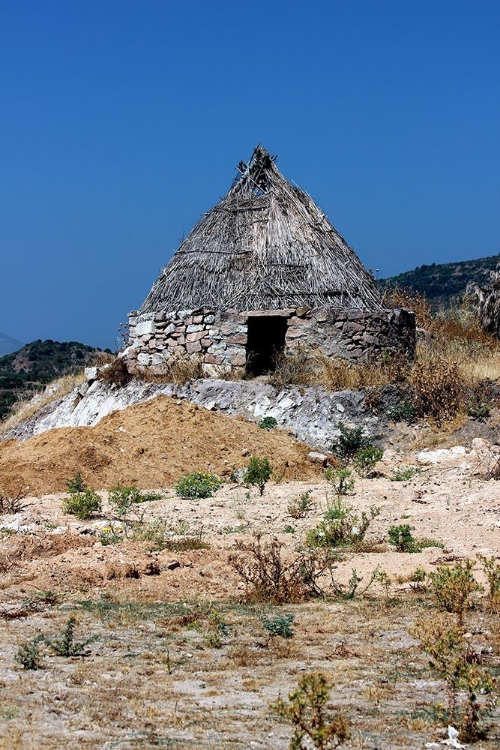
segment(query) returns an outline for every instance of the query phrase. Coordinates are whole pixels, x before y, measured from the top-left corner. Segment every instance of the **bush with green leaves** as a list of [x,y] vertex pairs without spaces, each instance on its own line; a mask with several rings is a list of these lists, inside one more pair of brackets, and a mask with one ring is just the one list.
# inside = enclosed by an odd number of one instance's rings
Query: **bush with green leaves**
[[418,468],[414,466],[408,465],[403,465],[393,468],[390,478],[391,481],[407,481],[414,477],[418,472]]
[[113,488],[109,492],[108,500],[113,509],[114,513],[121,517],[127,515],[136,505],[161,499],[161,495],[157,493],[147,493],[140,490],[135,486],[126,486],[119,483]]
[[483,422],[490,418],[491,414],[491,410],[487,403],[482,402],[478,402],[470,405],[467,412],[470,417],[478,421]]
[[288,614],[279,615],[272,617],[262,616],[261,620],[263,628],[273,637],[281,637],[287,639],[293,638],[294,633],[293,628],[294,618],[293,614],[288,613]]
[[359,449],[355,454],[353,458],[353,463],[356,469],[361,476],[366,476],[383,457],[383,450],[372,445]]
[[76,618],[73,614],[69,619],[65,627],[60,636],[55,638],[45,639],[50,648],[59,656],[68,657],[83,655],[85,652],[85,647],[96,640],[96,636],[92,636],[84,641],[76,641],[74,637],[74,631],[76,623]]
[[421,548],[412,534],[411,528],[408,524],[394,525],[389,528],[388,537],[389,535],[389,542],[396,547],[396,552],[411,553],[416,553],[421,551]]
[[259,423],[259,427],[263,429],[269,430],[274,429],[276,428],[278,423],[276,419],[274,417],[268,416],[262,419]]
[[356,427],[351,429],[343,424],[339,424],[340,435],[337,439],[333,446],[333,453],[344,460],[352,460],[356,453],[362,449],[373,446],[373,440],[365,435],[363,426]]
[[385,413],[388,419],[394,422],[406,422],[410,424],[415,420],[417,411],[415,406],[410,401],[402,401],[390,409]]
[[175,492],[178,497],[189,499],[202,499],[212,497],[217,490],[223,485],[222,479],[217,475],[207,472],[192,472],[179,480],[175,486]]
[[340,496],[349,494],[353,492],[355,484],[355,480],[351,470],[345,467],[339,467],[335,468],[329,467],[325,471],[324,476],[332,488],[336,495]]
[[309,530],[306,536],[306,545],[311,548],[323,547],[330,548],[352,546],[363,541],[372,519],[378,515],[379,509],[372,507],[369,514],[363,511],[360,519],[350,508],[343,516],[337,517],[327,517],[313,528]]
[[484,589],[473,576],[474,560],[467,559],[463,561],[458,561],[452,566],[438,566],[437,571],[429,574],[431,583],[431,592],[439,608],[448,612],[456,614],[460,625],[463,621],[465,612],[473,607],[475,594]]
[[73,515],[80,519],[85,520],[90,518],[94,515],[100,513],[102,505],[100,496],[94,490],[86,489],[86,490],[73,493],[63,499],[61,504],[62,510],[65,515]]
[[319,750],[325,750],[336,747],[345,741],[349,736],[347,719],[338,711],[334,713],[328,706],[330,687],[324,674],[304,674],[300,679],[297,688],[289,694],[287,702],[280,698],[270,707],[278,716],[291,722],[293,729],[293,735],[289,746],[290,750],[302,750],[311,746]]
[[42,664],[42,657],[40,651],[40,643],[43,638],[39,634],[19,648],[15,656],[15,660],[26,670],[36,670],[40,668]]
[[72,494],[85,492],[87,489],[87,487],[80,472],[78,472],[71,478],[67,482],[67,486],[68,492]]
[[313,502],[311,499],[312,490],[308,490],[291,500],[288,504],[287,509],[290,516],[295,519],[303,518],[306,514],[313,506]]
[[272,474],[272,470],[268,459],[252,456],[246,470],[244,480],[246,484],[257,486],[261,496],[263,495],[266,483],[268,482]]

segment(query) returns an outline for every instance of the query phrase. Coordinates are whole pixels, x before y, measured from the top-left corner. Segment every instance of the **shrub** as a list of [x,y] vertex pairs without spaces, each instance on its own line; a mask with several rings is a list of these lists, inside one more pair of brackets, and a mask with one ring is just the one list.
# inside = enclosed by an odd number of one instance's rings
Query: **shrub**
[[322,547],[345,547],[355,545],[363,540],[369,527],[371,521],[378,513],[378,509],[372,507],[369,514],[363,511],[360,519],[350,510],[345,516],[336,518],[326,518],[308,532],[306,536],[306,545],[311,548]]
[[407,481],[414,477],[418,473],[418,469],[413,466],[402,465],[394,468],[391,473],[390,480],[393,481]]
[[343,742],[348,738],[348,725],[344,716],[339,711],[334,714],[327,708],[330,692],[330,687],[324,674],[304,674],[300,679],[297,688],[289,694],[287,703],[280,697],[270,708],[279,716],[291,722],[293,727],[293,735],[289,746],[290,750],[298,750],[308,747],[310,743],[319,750],[326,750]]
[[58,656],[69,657],[83,655],[85,647],[92,642],[96,640],[96,636],[93,636],[81,642],[74,641],[74,630],[76,622],[75,616],[71,616],[68,621],[66,626],[62,632],[60,638],[47,639],[47,643]]
[[26,670],[36,670],[40,668],[42,663],[42,658],[40,652],[40,646],[41,636],[37,636],[19,648],[15,656],[15,660]]
[[275,360],[275,370],[269,375],[269,382],[276,387],[279,388],[292,384],[297,385],[308,385],[313,381],[315,373],[314,362],[306,348],[302,346],[298,346],[294,351],[286,354],[282,352],[277,354]]
[[264,615],[261,619],[263,627],[272,637],[282,637],[288,639],[292,638],[294,634],[293,630],[294,614],[285,614],[269,618]]
[[355,453],[353,460],[354,465],[359,474],[365,476],[373,469],[377,462],[381,460],[383,456],[383,450],[373,446],[366,446],[368,447],[362,448]]
[[[431,658],[428,665],[446,682],[448,698],[448,723],[460,727],[460,739],[467,742],[478,739],[481,715],[494,706],[494,696],[498,691],[498,685],[487,669],[479,666],[473,650],[464,638],[460,628],[445,617],[441,616],[417,624],[409,633],[420,639],[423,648]],[[478,694],[487,695],[486,705],[480,705]],[[465,705],[460,709],[459,700],[465,693]]]
[[14,495],[5,495],[0,492],[0,515],[9,514],[15,514],[21,512],[24,507],[21,500],[27,495],[27,491],[20,491]]
[[277,420],[273,417],[267,416],[262,419],[259,423],[259,427],[263,429],[269,430],[273,429],[277,427]]
[[463,561],[458,561],[452,566],[439,566],[435,572],[429,574],[432,595],[440,609],[457,615],[459,624],[463,623],[464,612],[473,606],[473,595],[482,590],[482,586],[476,581],[473,575],[474,561],[467,559]]
[[110,490],[108,499],[115,513],[120,516],[127,515],[134,505],[141,504],[145,502],[154,501],[162,498],[158,493],[143,493],[135,486],[126,486],[119,484]]
[[313,502],[311,499],[312,490],[308,490],[297,497],[292,499],[288,504],[287,509],[290,516],[295,519],[303,518],[306,514],[313,506]]
[[482,402],[478,402],[470,405],[467,411],[468,415],[472,418],[478,421],[483,422],[490,418],[491,414],[490,407],[486,403]]
[[80,472],[77,472],[72,479],[67,480],[67,489],[70,494],[82,493],[86,491],[87,487]]
[[345,460],[352,460],[358,451],[372,446],[372,439],[365,435],[363,426],[356,427],[351,429],[342,424],[339,424],[340,435],[334,444],[332,449],[334,454]]
[[68,515],[73,515],[82,520],[91,518],[96,513],[101,512],[101,500],[99,495],[93,490],[87,489],[82,492],[76,492],[63,499],[61,507],[64,514]]
[[325,470],[325,478],[329,483],[334,491],[338,496],[350,494],[354,489],[355,481],[351,470],[345,467],[333,468],[330,467]]
[[132,378],[132,376],[128,369],[126,359],[117,357],[111,364],[108,364],[101,368],[99,368],[98,375],[99,379],[111,385],[114,385],[118,387],[123,387],[127,385]]
[[493,556],[489,557],[478,554],[478,557],[481,562],[484,573],[488,583],[487,599],[489,609],[494,612],[500,612],[500,565]]
[[396,547],[396,551],[406,553],[416,553],[422,551],[416,539],[412,535],[410,526],[404,523],[403,525],[391,526],[388,533],[390,543]]
[[406,422],[410,424],[415,420],[417,408],[410,401],[403,401],[391,408],[385,413],[388,419],[394,422]]
[[263,495],[265,486],[270,477],[272,472],[268,458],[259,458],[252,455],[245,473],[245,482],[248,484],[258,486],[261,496]]
[[257,535],[255,541],[250,544],[239,544],[237,552],[230,555],[229,562],[246,586],[246,600],[253,602],[269,602],[277,604],[301,602],[312,597],[323,597],[326,593],[317,580],[331,569],[335,558],[327,551],[302,551],[290,558],[285,558],[282,549],[283,545],[275,538],[263,544],[261,535]]
[[433,358],[428,361],[417,362],[412,369],[410,386],[413,394],[412,400],[415,406],[417,416],[428,416],[433,418],[437,424],[456,415],[461,408],[464,392],[464,388],[460,371],[457,363],[441,359]]
[[206,472],[193,472],[183,477],[175,486],[176,495],[183,498],[192,499],[199,499],[211,497],[221,487],[223,483],[222,479],[216,475]]

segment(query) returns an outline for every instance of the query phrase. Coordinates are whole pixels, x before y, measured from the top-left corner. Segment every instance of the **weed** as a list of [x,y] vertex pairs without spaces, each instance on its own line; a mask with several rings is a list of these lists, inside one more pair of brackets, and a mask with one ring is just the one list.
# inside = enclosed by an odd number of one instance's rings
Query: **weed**
[[488,583],[487,599],[488,603],[488,608],[493,612],[500,612],[500,564],[496,562],[495,557],[488,557],[478,554],[477,556],[482,565],[482,568]]
[[478,421],[483,422],[490,418],[491,414],[490,407],[486,403],[478,401],[477,403],[472,404],[468,407],[467,414],[472,418]]
[[394,422],[404,422],[411,424],[415,419],[417,410],[412,402],[403,400],[388,410],[387,409],[386,415],[388,419]]
[[217,490],[222,486],[223,482],[221,478],[214,474],[206,472],[193,472],[183,477],[175,486],[176,495],[182,498],[193,499],[199,499],[212,497]]
[[267,416],[262,419],[259,423],[259,427],[263,429],[269,430],[274,429],[276,428],[278,423],[276,419],[273,417]]
[[263,628],[273,637],[280,637],[288,639],[292,638],[294,634],[293,630],[294,614],[284,614],[269,618],[264,615],[261,619]]
[[293,729],[293,735],[289,746],[290,750],[303,750],[311,744],[319,750],[325,750],[343,743],[348,737],[348,724],[342,713],[338,712],[334,714],[328,710],[327,704],[330,696],[330,687],[324,674],[320,673],[304,674],[300,679],[297,688],[289,694],[287,702],[280,698],[271,706],[272,711],[282,718],[291,722]]
[[328,467],[325,471],[324,476],[329,483],[336,495],[340,496],[349,494],[353,492],[355,484],[355,481],[351,470],[345,467],[334,468]]
[[325,515],[325,519],[316,526],[309,530],[306,536],[306,545],[311,548],[324,547],[347,547],[355,545],[363,541],[371,521],[378,513],[378,509],[372,507],[369,514],[363,511],[361,515],[361,519],[349,509],[344,515],[334,518],[328,517],[329,510]]
[[361,449],[356,452],[353,458],[353,462],[356,469],[361,476],[366,476],[373,469],[377,462],[381,460],[383,456],[383,450],[372,445]]
[[24,670],[36,670],[40,668],[42,664],[42,657],[40,651],[40,642],[43,638],[39,635],[38,635],[26,643],[19,648],[15,656],[15,660],[22,666]]
[[332,567],[329,569],[332,591],[334,596],[346,600],[351,600],[355,598],[356,594],[363,595],[371,586],[375,581],[379,580],[384,586],[383,576],[390,580],[387,575],[377,567],[373,570],[368,582],[360,592],[358,589],[363,577],[358,575],[356,569],[351,569],[351,575],[346,584],[340,583],[334,579]]
[[205,627],[204,639],[208,646],[212,648],[220,648],[223,644],[223,637],[228,635],[228,626],[220,612],[212,608],[209,612]]
[[99,495],[93,490],[87,489],[85,491],[72,493],[68,497],[63,498],[61,506],[62,510],[65,515],[73,515],[80,519],[89,519],[95,514],[101,512],[101,500]]
[[473,575],[474,561],[467,558],[464,562],[458,561],[452,566],[439,566],[435,572],[429,574],[431,585],[431,592],[439,608],[446,611],[457,615],[459,624],[462,624],[465,612],[473,606],[473,595],[482,590],[482,586],[476,581]]
[[289,501],[287,508],[288,513],[292,518],[297,519],[303,518],[312,508],[314,504],[311,498],[312,490],[308,490]]
[[333,520],[349,518],[353,516],[353,508],[342,499],[341,495],[346,493],[339,493],[337,497],[332,500],[328,499],[324,516],[325,520]]
[[292,534],[296,531],[295,527],[294,527],[290,525],[285,525],[285,526],[283,529],[283,533],[288,533]]
[[295,603],[314,597],[324,597],[326,593],[317,580],[330,569],[336,558],[328,551],[302,551],[292,558],[284,558],[282,544],[275,538],[263,544],[261,535],[256,535],[255,542],[248,544],[238,544],[237,552],[229,556],[230,564],[246,585],[246,600],[252,602]]
[[409,465],[402,465],[397,467],[393,468],[390,478],[391,481],[407,481],[413,478],[419,471],[417,467]]
[[122,525],[112,524],[101,529],[99,533],[99,540],[103,546],[113,545],[118,544],[124,541],[125,537],[126,529]]
[[272,472],[268,458],[259,458],[253,455],[250,459],[248,466],[245,473],[245,482],[248,484],[258,486],[261,497],[264,492],[265,485],[270,478]]
[[59,656],[68,657],[84,655],[84,650],[87,645],[96,640],[96,636],[93,636],[81,642],[74,641],[74,629],[76,624],[76,620],[75,616],[71,616],[59,638],[45,639],[51,649]]
[[[492,708],[495,702],[495,695],[498,691],[498,685],[487,669],[477,664],[477,658],[474,651],[464,638],[459,627],[444,616],[417,623],[410,633],[420,639],[423,648],[431,658],[429,665],[446,683],[448,698],[448,722],[460,727],[460,739],[464,741],[473,741],[481,737],[480,726],[481,714]],[[482,706],[479,701],[478,694],[487,695],[486,705]],[[459,700],[465,693],[465,705],[460,707]]]
[[457,363],[435,357],[428,361],[420,361],[415,364],[412,370],[410,385],[417,416],[431,416],[439,425],[444,420],[449,419],[457,414],[461,407],[464,393],[463,388],[463,383]]
[[363,426],[356,427],[351,429],[343,424],[339,424],[340,435],[334,444],[332,449],[334,454],[343,459],[350,460],[354,457],[356,453],[362,449],[372,446],[372,440],[364,434],[364,430]]
[[24,508],[22,501],[27,494],[27,491],[20,491],[13,495],[5,495],[0,492],[0,515],[9,514],[15,514],[21,512]]
[[67,488],[69,493],[72,494],[83,493],[88,489],[83,479],[82,474],[79,472],[77,472],[72,479],[67,480]]
[[157,493],[143,493],[135,486],[125,486],[120,483],[109,491],[109,502],[112,507],[114,512],[120,517],[126,516],[132,510],[134,506],[140,504],[161,499],[161,495]]
[[107,364],[98,370],[98,378],[107,383],[121,388],[127,385],[132,378],[132,376],[128,369],[126,359],[117,357],[114,361],[109,364]]
[[299,346],[293,352],[285,353],[278,353],[275,358],[275,368],[269,377],[269,382],[273,385],[279,388],[292,384],[297,385],[307,385],[311,383],[314,378],[315,369],[313,360],[305,347]]
[[420,552],[421,548],[411,532],[411,527],[406,524],[395,526],[390,526],[388,534],[390,543],[395,546],[397,552],[410,553]]

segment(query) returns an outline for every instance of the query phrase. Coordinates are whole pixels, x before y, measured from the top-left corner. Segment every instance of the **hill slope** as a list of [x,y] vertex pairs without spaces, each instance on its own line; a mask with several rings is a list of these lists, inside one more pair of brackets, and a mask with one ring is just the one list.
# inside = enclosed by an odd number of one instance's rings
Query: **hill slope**
[[489,271],[495,269],[500,262],[500,255],[466,261],[442,264],[422,265],[413,270],[385,279],[381,279],[379,283],[382,289],[396,287],[394,286],[409,288],[424,295],[433,307],[446,306],[453,299],[464,294],[468,281],[476,281],[479,285],[487,282],[489,278]]
[[23,346],[23,343],[17,340],[12,338],[6,334],[0,332],[0,357],[2,357],[18,350]]
[[99,350],[77,342],[57,342],[50,340],[37,340],[10,354],[0,357],[0,419],[4,418],[9,412],[11,406],[26,394],[53,380],[58,377],[81,369],[91,361]]

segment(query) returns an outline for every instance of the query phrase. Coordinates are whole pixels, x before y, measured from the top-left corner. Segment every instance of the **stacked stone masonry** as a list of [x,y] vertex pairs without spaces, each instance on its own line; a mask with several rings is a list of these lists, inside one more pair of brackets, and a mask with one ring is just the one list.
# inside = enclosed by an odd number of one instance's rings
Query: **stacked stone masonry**
[[248,318],[275,316],[286,317],[285,355],[299,345],[332,358],[340,358],[356,361],[378,358],[384,352],[404,353],[413,357],[415,346],[415,315],[403,309],[381,309],[374,311],[296,308],[284,310],[239,312],[230,310],[223,313],[202,308],[193,310],[141,314],[133,311],[129,317],[129,336],[127,348],[122,353],[132,371],[162,374],[171,362],[181,357],[201,359],[205,376],[214,377],[246,367]]

